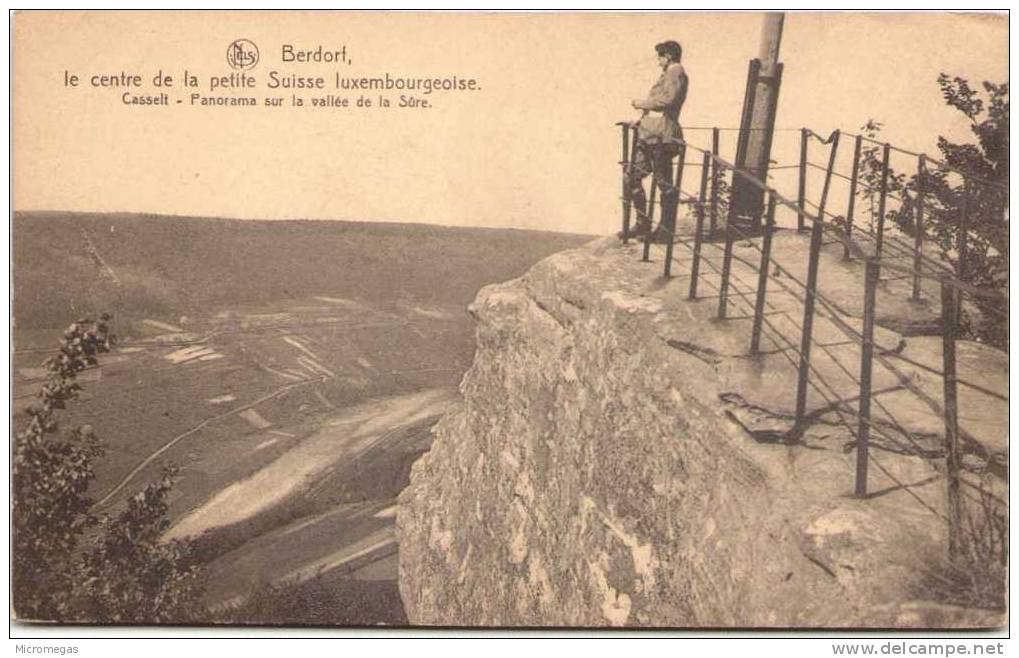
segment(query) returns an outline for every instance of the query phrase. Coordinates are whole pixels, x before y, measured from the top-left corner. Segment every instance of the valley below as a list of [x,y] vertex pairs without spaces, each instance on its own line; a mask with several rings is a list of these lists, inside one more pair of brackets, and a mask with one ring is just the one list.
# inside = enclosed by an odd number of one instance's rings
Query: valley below
[[[460,402],[456,387],[473,358],[474,334],[465,306],[480,285],[514,276],[555,249],[584,241],[584,237],[512,231],[507,249],[497,250],[499,232],[433,228],[409,225],[406,230],[331,222],[237,222],[172,218],[21,216],[15,222],[14,416],[16,428],[45,380],[44,360],[54,353],[62,328],[79,317],[111,310],[119,345],[78,377],[84,391],[61,418],[65,426],[90,424],[105,443],[91,488],[96,512],[113,514],[172,464],[180,469],[170,497],[168,539],[192,538],[204,566],[210,622],[321,625],[407,624],[397,589],[396,498],[407,484],[411,464],[430,448],[432,424]],[[303,237],[310,232],[331,241],[337,258],[320,262],[320,283],[313,283]],[[139,260],[136,253],[165,238],[166,224],[177,222],[190,245],[167,241],[159,259]],[[265,252],[231,270],[224,266],[261,239]],[[420,285],[421,280],[436,280],[436,268],[446,268],[450,286]],[[405,251],[403,258],[365,258],[363,254]],[[288,264],[297,285],[279,286]],[[218,254],[194,252],[208,250],[210,238],[219,243]],[[413,249],[420,239],[427,243],[426,258]],[[387,279],[386,264],[400,265]],[[414,282],[394,288],[394,278]]]

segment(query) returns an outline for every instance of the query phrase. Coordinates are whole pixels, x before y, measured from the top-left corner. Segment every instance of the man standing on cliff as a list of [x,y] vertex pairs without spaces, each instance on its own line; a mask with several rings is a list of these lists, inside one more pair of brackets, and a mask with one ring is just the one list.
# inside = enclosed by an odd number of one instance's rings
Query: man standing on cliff
[[653,173],[660,183],[662,215],[659,226],[653,237],[657,241],[671,240],[675,226],[676,204],[679,190],[672,189],[672,159],[679,149],[671,142],[661,143],[657,140],[683,139],[678,117],[687,94],[688,78],[681,64],[682,48],[678,42],[672,40],[656,44],[655,49],[662,72],[645,99],[634,100],[631,106],[644,112],[636,127],[636,156],[631,166],[628,178],[631,199],[637,214],[637,223],[630,233],[630,237],[642,236],[651,230],[643,179]]

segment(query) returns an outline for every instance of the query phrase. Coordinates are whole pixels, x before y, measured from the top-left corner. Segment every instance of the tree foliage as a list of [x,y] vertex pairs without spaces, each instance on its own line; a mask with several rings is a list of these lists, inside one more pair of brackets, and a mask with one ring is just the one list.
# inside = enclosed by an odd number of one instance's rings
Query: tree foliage
[[98,365],[98,356],[110,350],[115,341],[105,313],[96,323],[85,317],[67,327],[58,354],[45,362],[47,377],[28,413],[28,423],[15,437],[12,467],[12,589],[14,609],[20,618],[40,620],[107,622],[153,622],[183,619],[201,595],[199,570],[190,559],[188,546],[179,542],[161,543],[160,536],[168,525],[166,499],[175,471],[170,470],[134,497],[116,517],[94,515],[88,489],[95,476],[94,463],[105,451],[91,426],[61,429],[56,415],[83,390],[76,378],[81,371]]
[[105,517],[101,520],[97,537],[86,551],[81,562],[82,588],[84,592],[77,605],[89,618],[114,623],[135,622],[158,623],[194,621],[195,603],[201,590],[201,571],[194,558],[190,544],[176,540],[161,542],[160,537],[168,528],[166,497],[172,487],[177,468],[167,467],[160,478],[128,501],[127,507],[115,517]]
[[[890,168],[887,181],[887,192],[902,201],[886,209],[886,222],[896,225],[908,235],[916,235],[918,201],[922,192],[924,245],[927,250],[933,245],[938,257],[951,265],[957,277],[992,294],[991,298],[971,298],[969,308],[963,318],[963,328],[968,337],[1008,349],[1007,316],[1001,310],[1007,308],[1009,253],[1008,237],[1009,123],[1009,85],[984,82],[981,91],[972,88],[966,80],[942,73],[937,80],[946,104],[965,115],[975,138],[973,143],[955,143],[942,136],[937,139],[941,158],[911,172],[898,172]],[[860,171],[861,197],[867,202],[872,231],[878,214],[877,205],[882,173],[881,146],[871,145],[861,150]],[[877,138],[883,125],[871,119],[861,128],[868,137]]]

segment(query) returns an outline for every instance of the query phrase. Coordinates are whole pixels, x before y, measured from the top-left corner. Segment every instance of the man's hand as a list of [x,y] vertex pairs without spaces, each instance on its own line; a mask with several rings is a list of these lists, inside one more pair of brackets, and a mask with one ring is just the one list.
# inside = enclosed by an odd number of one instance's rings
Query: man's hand
[[645,110],[644,103],[643,99],[634,99],[632,102],[632,107],[636,109]]

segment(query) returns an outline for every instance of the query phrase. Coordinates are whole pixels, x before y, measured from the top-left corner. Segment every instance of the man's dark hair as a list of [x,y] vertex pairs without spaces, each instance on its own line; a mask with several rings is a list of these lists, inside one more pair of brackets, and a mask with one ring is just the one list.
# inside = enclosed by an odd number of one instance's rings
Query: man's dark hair
[[678,62],[681,60],[682,52],[682,47],[678,42],[670,40],[655,45],[656,54],[668,56],[671,61]]

